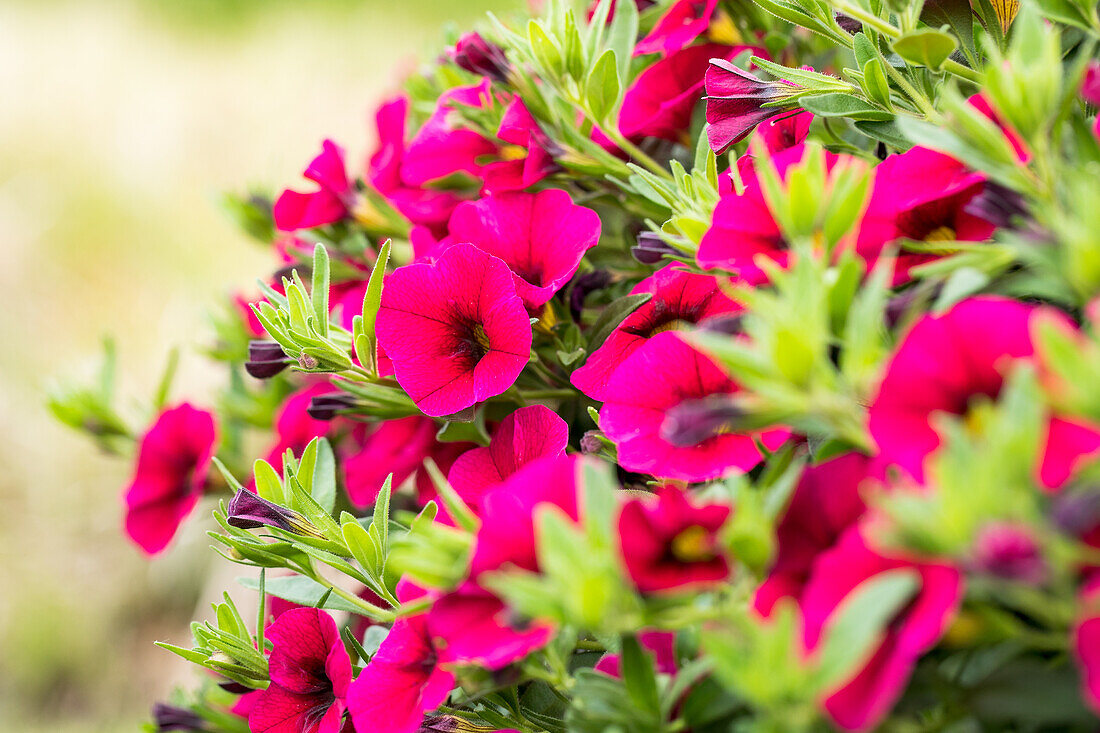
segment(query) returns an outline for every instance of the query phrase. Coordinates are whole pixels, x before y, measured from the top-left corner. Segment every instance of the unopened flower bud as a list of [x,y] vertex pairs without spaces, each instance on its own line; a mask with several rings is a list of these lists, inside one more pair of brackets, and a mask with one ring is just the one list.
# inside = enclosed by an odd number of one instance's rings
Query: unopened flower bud
[[743,333],[743,317],[739,314],[721,314],[701,322],[699,326],[702,331],[733,336]]
[[240,489],[229,503],[227,510],[227,522],[232,526],[241,529],[252,529],[264,526],[274,527],[290,532],[306,536],[322,537],[319,531],[304,517],[298,513],[269,501],[245,489]]
[[841,13],[837,12],[835,18],[837,25],[845,32],[853,35],[862,31],[862,23],[854,18]]
[[512,67],[508,61],[503,48],[487,41],[476,32],[470,32],[460,38],[450,53],[450,58],[456,65],[465,70],[475,74],[487,77],[495,81],[502,82],[506,81]]
[[265,379],[273,377],[284,370],[291,362],[286,356],[279,344],[272,341],[254,340],[249,342],[249,358],[245,365],[245,369],[249,375],[257,379]]
[[1063,492],[1054,497],[1052,504],[1052,518],[1054,525],[1067,535],[1079,539],[1100,527],[1100,487],[1089,487],[1088,489],[1071,492]]
[[570,293],[570,310],[575,320],[579,320],[587,296],[591,293],[607,286],[611,280],[611,274],[604,270],[597,270],[578,276]]
[[583,454],[593,454],[598,452],[603,448],[603,444],[600,439],[600,431],[588,431],[580,438],[580,448]]
[[151,710],[154,724],[158,733],[166,733],[170,731],[181,731],[200,732],[209,730],[205,725],[205,721],[199,716],[190,710],[162,703],[156,703]]
[[988,525],[982,529],[976,540],[972,560],[975,570],[998,578],[1036,585],[1042,585],[1049,575],[1046,562],[1037,543],[1025,527],[1001,523]]
[[987,182],[980,193],[973,197],[964,207],[964,212],[982,219],[999,228],[1019,228],[1012,226],[1029,218],[1025,200],[1022,195],[1006,187],[994,182]]
[[675,446],[686,447],[697,445],[707,439],[719,434],[731,432],[739,419],[745,414],[728,396],[713,396],[696,400],[686,400],[668,410],[659,431],[660,437]]
[[334,419],[341,411],[353,408],[356,404],[355,399],[348,395],[323,395],[313,397],[307,410],[307,414],[313,419],[326,421]]
[[657,233],[648,231],[638,234],[637,242],[631,249],[631,253],[635,260],[642,264],[653,265],[660,263],[666,255],[674,255],[678,252]]

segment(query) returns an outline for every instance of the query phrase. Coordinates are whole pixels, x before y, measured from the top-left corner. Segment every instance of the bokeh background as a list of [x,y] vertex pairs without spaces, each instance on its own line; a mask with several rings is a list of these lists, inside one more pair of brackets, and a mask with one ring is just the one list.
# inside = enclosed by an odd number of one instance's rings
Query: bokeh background
[[52,381],[91,376],[103,335],[117,338],[123,405],[149,402],[170,348],[180,345],[184,354],[173,395],[201,402],[222,376],[195,352],[213,338],[208,318],[221,297],[249,286],[270,264],[266,253],[238,232],[216,204],[219,192],[259,185],[272,190],[300,182],[298,175],[327,135],[345,144],[356,171],[374,143],[370,111],[398,83],[399,75],[439,52],[446,23],[466,27],[488,10],[507,11],[519,0],[0,0],[0,494],[0,730],[67,732],[136,730],[152,704],[192,673],[151,641],[187,642],[191,615],[216,595],[204,580],[217,566],[199,521],[190,523],[166,556],[147,562],[121,536],[120,494],[131,466],[99,455],[90,442],[54,422],[43,406]]

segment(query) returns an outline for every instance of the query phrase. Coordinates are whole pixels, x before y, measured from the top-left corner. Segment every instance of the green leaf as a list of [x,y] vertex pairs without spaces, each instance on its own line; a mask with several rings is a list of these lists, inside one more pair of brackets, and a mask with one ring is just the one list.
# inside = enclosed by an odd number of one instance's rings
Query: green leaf
[[750,60],[752,64],[764,69],[775,77],[788,81],[809,90],[825,92],[834,91],[846,91],[850,89],[849,85],[834,77],[817,72],[787,67],[753,55]]
[[620,669],[627,692],[635,706],[655,716],[660,716],[660,703],[656,677],[651,657],[642,648],[636,637],[632,634],[622,636],[621,662]]
[[876,121],[856,121],[854,125],[857,130],[874,140],[882,142],[901,152],[905,151],[912,147],[913,143],[909,141],[893,121],[876,122]]
[[254,464],[254,475],[258,494],[262,498],[285,507],[287,499],[282,483],[282,479],[268,462],[262,459],[257,459]]
[[388,543],[389,518],[393,476],[391,472],[386,478],[376,498],[373,512],[371,525],[384,552]]
[[885,121],[893,120],[894,116],[891,112],[885,111],[852,94],[835,92],[825,94],[804,96],[800,99],[800,103],[803,108],[821,117],[846,117],[854,120]]
[[858,67],[862,68],[871,60],[877,60],[879,57],[879,53],[873,42],[862,31],[853,35],[853,51]]
[[562,56],[560,50],[539,23],[533,19],[528,22],[528,39],[535,57],[544,70],[552,76],[559,76],[562,72]]
[[938,30],[928,29],[918,29],[909,32],[894,41],[892,48],[901,58],[912,64],[938,70],[956,49],[958,45],[956,39],[949,34]]
[[939,27],[947,24],[961,42],[964,49],[971,59],[976,56],[973,31],[974,23],[974,13],[969,0],[926,0],[921,11],[921,20],[931,27]]
[[620,80],[618,75],[616,53],[613,49],[609,49],[601,55],[592,68],[588,75],[585,86],[585,94],[588,107],[594,120],[599,124],[604,125],[618,104],[621,90]]
[[[376,262],[370,276],[367,288],[364,294],[361,331],[363,336],[367,338],[373,350],[377,315],[380,305],[384,277],[391,253],[391,240],[386,240],[380,248]],[[357,345],[357,353],[361,361],[364,355],[358,353]],[[374,358],[372,350],[372,364]]]
[[624,296],[614,301],[605,307],[593,325],[589,335],[587,350],[591,353],[597,349],[624,319],[652,298],[651,292]]
[[[265,584],[267,593],[303,606],[314,607],[326,593],[331,593],[331,587],[320,584],[304,576],[296,575],[287,577],[267,578]],[[341,611],[357,614],[361,614],[363,610],[338,596],[330,595],[323,606],[326,610]],[[259,590],[258,579],[245,576],[237,579],[241,586],[251,590]]]
[[942,313],[949,309],[955,304],[967,297],[976,293],[989,284],[990,280],[988,275],[972,267],[962,267],[950,274],[933,306],[932,310],[938,313]]
[[890,95],[890,88],[883,69],[882,62],[876,58],[868,61],[863,68],[863,88],[871,99],[889,110],[892,106]]
[[316,462],[312,469],[310,494],[317,503],[326,513],[331,514],[335,507],[337,488],[335,459],[331,445],[325,437],[317,438],[316,455]]
[[630,74],[630,62],[638,36],[639,16],[636,4],[632,2],[616,3],[615,15],[607,34],[607,48],[615,52],[618,65],[618,70],[621,88],[627,88]]
[[311,297],[317,333],[324,338],[328,338],[328,308],[330,271],[329,266],[329,259],[325,245],[319,242],[314,247],[311,290]]

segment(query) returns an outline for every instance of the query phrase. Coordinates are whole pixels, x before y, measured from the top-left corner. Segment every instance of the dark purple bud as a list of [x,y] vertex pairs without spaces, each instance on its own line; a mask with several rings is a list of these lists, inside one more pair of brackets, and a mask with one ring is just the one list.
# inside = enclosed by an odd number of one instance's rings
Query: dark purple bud
[[838,12],[835,15],[835,20],[840,28],[847,33],[853,35],[862,31],[862,23],[856,19]]
[[286,356],[281,347],[274,341],[254,340],[249,342],[249,358],[245,365],[245,369],[250,376],[259,379],[267,379],[275,376],[287,368],[291,362]]
[[227,521],[231,526],[241,529],[251,529],[268,526],[307,536],[322,537],[318,530],[299,513],[273,503],[245,489],[239,489],[227,507]]
[[306,413],[314,419],[327,421],[333,419],[344,410],[348,410],[356,406],[356,401],[350,395],[325,395],[312,398]]
[[1100,528],[1100,487],[1091,487],[1084,490],[1060,493],[1052,501],[1052,521],[1066,535],[1080,539]]
[[938,296],[943,286],[937,285],[925,292],[918,288],[910,288],[891,298],[887,303],[884,315],[887,328],[895,329],[909,313],[922,297],[928,302],[934,301]]
[[723,314],[708,319],[698,324],[701,330],[712,333],[716,333],[733,336],[743,333],[743,317],[739,314]]
[[964,212],[982,219],[999,228],[1017,228],[1021,221],[1030,219],[1024,197],[1018,193],[1002,185],[992,182],[987,182],[980,193],[971,199],[964,207]]
[[651,265],[659,264],[666,256],[678,254],[677,250],[670,245],[658,234],[654,232],[643,232],[638,235],[636,244],[631,249],[631,253],[635,260],[642,264]]
[[732,432],[744,413],[728,395],[716,395],[707,398],[684,401],[668,410],[660,428],[659,434],[661,438],[675,446],[684,447],[694,446],[716,435]]
[[512,68],[508,61],[503,48],[487,41],[474,31],[462,36],[450,53],[450,58],[456,65],[465,70],[475,74],[488,77],[494,81],[505,82]]
[[159,733],[165,733],[169,731],[181,731],[202,732],[210,730],[205,726],[205,721],[191,710],[177,707],[163,703],[155,703],[152,709],[153,721]]
[[223,680],[218,683],[219,688],[232,694],[239,695],[245,694],[254,690],[255,689],[230,680]]
[[595,270],[577,277],[570,292],[569,305],[574,320],[579,320],[587,297],[591,293],[606,287],[611,281],[611,274],[604,270]]
[[588,431],[580,438],[580,446],[582,453],[587,455],[599,452],[605,446],[600,438],[600,431]]
[[1043,585],[1049,576],[1049,569],[1038,545],[1026,527],[1002,523],[989,525],[983,528],[976,539],[972,560],[974,570],[998,578],[1035,585]]

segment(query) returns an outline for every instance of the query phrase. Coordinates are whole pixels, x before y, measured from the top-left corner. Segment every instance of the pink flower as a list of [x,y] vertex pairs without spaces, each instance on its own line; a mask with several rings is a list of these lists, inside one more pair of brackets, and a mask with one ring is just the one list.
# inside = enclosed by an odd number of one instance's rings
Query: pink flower
[[698,324],[716,316],[739,312],[741,307],[721,292],[719,278],[685,272],[676,263],[671,263],[639,283],[630,293],[635,294],[651,293],[653,297],[621,322],[599,348],[589,356],[584,365],[571,374],[571,383],[594,400],[603,400],[610,376],[622,362],[655,334],[685,325]]
[[477,85],[450,89],[440,97],[434,114],[427,120],[408,145],[400,169],[401,177],[406,185],[417,186],[457,173],[465,173],[479,180],[483,177],[484,164],[479,160],[488,156],[495,156],[499,146],[476,131],[459,126],[455,118],[455,111],[463,107],[482,109],[491,107],[494,102],[489,81],[486,77]]
[[442,236],[446,230],[446,225],[455,207],[463,199],[453,192],[408,185],[401,179],[401,171],[406,153],[406,130],[409,102],[407,97],[399,96],[380,106],[376,113],[376,124],[379,143],[369,162],[368,177],[372,185],[404,216],[415,225],[425,227],[435,235]]
[[511,69],[503,48],[487,41],[478,32],[468,32],[459,38],[454,47],[448,52],[448,56],[455,65],[476,75],[486,77],[498,82],[505,82]]
[[1080,94],[1085,101],[1094,106],[1100,106],[1100,62],[1093,60],[1090,61],[1081,85]]
[[[600,414],[600,425],[609,439],[616,443],[620,465],[627,469],[670,479],[701,481],[750,470],[761,461],[762,457],[751,435],[732,432],[728,422],[735,415],[721,414],[716,423],[695,419],[690,427],[676,424],[681,416],[698,408],[720,414],[723,406],[711,407],[707,398],[721,398],[738,392],[738,386],[709,359],[683,342],[675,333],[666,332],[655,335],[629,356],[611,377]],[[783,429],[773,429],[758,435],[770,450],[784,443],[789,433]]]
[[530,405],[516,410],[504,419],[493,434],[488,447],[473,448],[460,455],[451,467],[447,478],[458,494],[476,510],[480,503],[479,499],[490,488],[498,485],[525,465],[544,457],[558,457],[564,455],[568,440],[568,424],[550,409],[541,405]]
[[255,733],[341,733],[346,700],[352,679],[351,663],[333,620],[326,612],[313,608],[298,608],[284,612],[266,631],[273,645],[269,660],[270,685],[254,701],[248,717],[250,730]]
[[781,106],[763,107],[764,104],[782,101],[792,96],[797,90],[794,86],[780,81],[764,81],[722,58],[710,59],[705,74],[707,137],[714,153],[721,153],[744,138],[759,124],[778,115],[785,115],[792,110]]
[[638,42],[634,51],[635,55],[655,53],[672,53],[680,50],[707,32],[712,17],[717,6],[717,0],[677,0],[658,21],[650,33]]
[[904,690],[917,660],[937,643],[954,617],[962,596],[962,576],[954,567],[937,563],[919,563],[881,556],[868,546],[856,527],[851,527],[840,539],[836,546],[819,555],[799,599],[804,623],[804,641],[807,649],[814,650],[837,609],[845,599],[863,583],[886,571],[904,568],[916,571],[920,579],[920,587],[916,595],[887,626],[879,646],[855,676],[825,698],[824,709],[840,727],[850,730],[863,730],[873,727],[886,715]]
[[[444,702],[455,685],[455,675],[443,666],[445,651],[436,645],[430,635],[427,613],[397,619],[376,653],[348,689],[348,709],[358,733],[413,733],[419,729],[425,713],[435,710]],[[399,599],[403,602],[411,600],[399,587]]]
[[[642,647],[652,652],[656,671],[661,674],[674,675],[678,670],[675,651],[675,640],[676,636],[674,632],[650,630],[638,633],[638,641]],[[594,669],[615,678],[621,678],[621,654],[606,654],[595,664]]]
[[976,537],[970,560],[973,571],[995,577],[1040,586],[1049,578],[1049,568],[1039,545],[1028,526],[1001,522],[995,522],[984,526]]
[[294,452],[295,456],[299,456],[309,442],[315,438],[326,435],[332,427],[333,422],[324,420],[318,420],[310,416],[309,409],[314,398],[334,392],[335,388],[326,381],[320,381],[302,389],[288,396],[276,416],[274,425],[277,438],[275,443],[267,454],[266,460],[274,466],[277,471],[281,469],[283,456],[288,449]]
[[[926,315],[915,324],[901,342],[887,368],[878,393],[869,410],[869,429],[879,448],[883,463],[896,465],[922,482],[925,459],[939,447],[941,441],[930,420],[936,412],[964,416],[974,398],[996,399],[1015,359],[1033,359],[1035,352],[1030,326],[1037,307],[1000,297],[984,296],[963,300],[942,316]],[[1069,478],[1081,457],[1100,449],[1100,433],[1090,427],[1054,415],[1050,421],[1038,474],[1043,485],[1054,489]]]
[[183,520],[194,508],[203,492],[216,443],[216,426],[213,414],[184,403],[161,413],[140,441],[136,466],[133,479],[125,494],[126,513],[125,530],[130,539],[147,554],[153,555],[166,548]]
[[484,188],[489,191],[510,191],[526,189],[555,172],[561,170],[555,159],[562,151],[539,126],[521,99],[517,94],[505,110],[496,134],[499,140],[507,144],[500,152],[501,159],[487,163],[483,172]]
[[[967,205],[983,192],[986,178],[983,174],[971,171],[953,158],[925,148],[915,147],[904,153],[890,156],[875,169],[873,190],[860,227],[856,250],[871,263],[876,259],[887,244],[901,238],[921,241],[985,241],[994,231],[994,225],[968,212]],[[934,255],[902,253],[898,256],[897,271],[899,280],[908,279],[909,268],[936,259]]]
[[432,632],[447,650],[448,658],[464,664],[471,663],[493,669],[501,668],[550,642],[554,629],[550,623],[538,620],[526,621],[518,628],[504,603],[478,582],[484,574],[507,567],[537,572],[535,517],[539,506],[548,505],[558,507],[573,521],[579,520],[577,500],[579,460],[577,456],[543,457],[524,466],[486,493],[482,501],[482,524],[476,536],[468,581],[436,601],[429,614]]
[[625,94],[619,117],[619,127],[622,134],[631,140],[650,136],[679,143],[690,125],[693,110],[702,95],[704,76],[713,57],[732,57],[745,50],[757,51],[751,47],[714,44],[704,44],[683,48],[656,62],[640,74]]
[[284,190],[274,204],[273,213],[276,226],[281,231],[292,231],[320,226],[336,222],[348,215],[354,193],[345,169],[344,150],[330,140],[325,140],[322,145],[322,152],[314,159],[303,173],[304,177],[318,184],[318,190],[306,193],[289,190]]
[[674,486],[666,485],[657,489],[656,500],[633,499],[622,504],[618,518],[621,558],[633,583],[644,594],[717,583],[726,579],[730,572],[729,562],[722,551],[718,533],[730,515],[730,507],[719,504],[696,505],[688,501],[684,491]]
[[534,309],[546,303],[573,275],[586,251],[597,244],[601,229],[600,219],[593,210],[573,204],[568,193],[559,189],[549,189],[534,193],[508,193],[492,195],[475,202],[467,202],[459,205],[450,221],[450,234],[453,241],[472,244],[482,251],[504,261],[513,272],[516,291],[528,307]]
[[[812,113],[800,109],[792,110],[784,110],[784,115],[780,117],[773,117],[758,124],[753,135],[762,141],[769,153],[774,154],[784,150],[798,146],[806,140],[813,118]],[[750,143],[750,152],[752,147]]]
[[1094,710],[1100,713],[1100,575],[1096,575],[1086,585],[1081,594],[1079,618],[1073,631],[1073,647],[1081,673],[1083,694],[1086,700]]
[[451,415],[510,388],[527,363],[532,339],[530,321],[520,298],[516,295],[510,270],[503,261],[465,243],[447,249],[434,264],[414,264],[401,267],[386,277],[376,327],[379,344],[393,362],[395,377],[424,413],[433,416]]

